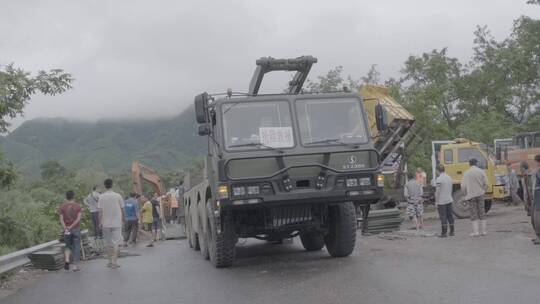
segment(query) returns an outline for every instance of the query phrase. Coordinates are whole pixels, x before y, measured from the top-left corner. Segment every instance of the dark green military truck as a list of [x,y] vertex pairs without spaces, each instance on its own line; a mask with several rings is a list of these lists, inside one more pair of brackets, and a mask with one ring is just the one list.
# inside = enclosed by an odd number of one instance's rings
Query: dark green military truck
[[[352,92],[303,93],[301,88],[313,63],[317,61],[315,57],[306,56],[292,59],[260,58],[247,93],[241,94],[229,91],[220,98],[203,93],[195,97],[196,120],[200,124],[198,133],[208,138],[208,149],[202,181],[194,186],[188,178],[185,182],[184,202],[186,215],[186,230],[190,246],[199,251],[217,267],[226,267],[234,264],[235,246],[239,238],[254,238],[273,241],[299,236],[306,251],[319,250],[325,246],[332,257],[350,256],[355,246],[357,224],[356,207],[369,212],[369,205],[378,201],[382,195],[383,179],[379,169],[380,154],[372,142],[371,131],[361,95]],[[287,93],[264,95],[258,93],[264,73],[275,71],[296,71]],[[377,109],[378,124],[384,129],[384,109]]]

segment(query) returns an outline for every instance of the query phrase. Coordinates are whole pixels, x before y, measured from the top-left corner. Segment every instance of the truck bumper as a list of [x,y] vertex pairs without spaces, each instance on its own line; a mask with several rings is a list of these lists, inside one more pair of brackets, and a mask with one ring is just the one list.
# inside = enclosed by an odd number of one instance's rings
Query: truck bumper
[[356,204],[372,204],[377,202],[383,195],[383,190],[379,187],[372,187],[372,188],[348,190],[316,191],[296,191],[288,193],[281,193],[253,198],[235,198],[220,201],[221,207],[243,208],[246,207],[267,207],[281,205],[308,204],[333,203],[352,202]]

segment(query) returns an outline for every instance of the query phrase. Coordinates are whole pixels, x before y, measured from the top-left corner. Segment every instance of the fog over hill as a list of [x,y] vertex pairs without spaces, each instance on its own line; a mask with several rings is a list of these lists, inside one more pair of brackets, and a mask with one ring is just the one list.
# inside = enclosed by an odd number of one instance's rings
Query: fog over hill
[[114,173],[129,169],[133,160],[137,159],[150,166],[163,171],[174,170],[190,164],[194,156],[203,153],[205,147],[203,138],[197,136],[197,125],[194,118],[194,109],[190,107],[174,118],[148,120],[102,121],[92,122],[76,121],[59,118],[38,118],[26,121],[8,135],[0,138],[0,150],[4,153],[6,158],[16,164],[18,169],[27,176],[34,176],[39,174],[39,165],[48,160],[57,160],[65,167],[75,169],[94,167],[103,167],[106,172]]

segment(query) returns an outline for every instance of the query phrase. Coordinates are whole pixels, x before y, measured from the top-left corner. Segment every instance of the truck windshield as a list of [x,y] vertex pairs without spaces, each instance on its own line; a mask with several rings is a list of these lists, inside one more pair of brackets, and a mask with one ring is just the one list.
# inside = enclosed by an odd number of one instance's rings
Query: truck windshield
[[360,100],[353,98],[340,98],[336,99],[305,99],[296,101],[296,107],[302,144],[310,146],[315,145],[355,144],[367,142],[367,138]]
[[262,149],[289,148],[294,146],[294,141],[289,103],[284,101],[279,101],[265,102],[259,101],[257,102],[227,103],[222,106],[222,111],[225,145],[228,150]]

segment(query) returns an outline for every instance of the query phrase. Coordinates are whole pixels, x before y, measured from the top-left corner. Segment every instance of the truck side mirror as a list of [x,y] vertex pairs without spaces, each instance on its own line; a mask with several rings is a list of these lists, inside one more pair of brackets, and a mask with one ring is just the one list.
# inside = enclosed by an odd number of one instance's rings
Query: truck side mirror
[[375,112],[376,124],[378,131],[385,131],[387,128],[387,113],[384,107],[379,103],[375,106]]
[[210,133],[210,127],[209,129],[208,125],[204,124],[205,125],[200,125],[198,128],[198,132],[199,136],[203,136],[211,134]]
[[204,93],[197,95],[194,100],[195,107],[196,121],[200,124],[208,122],[207,108],[208,104],[208,95],[205,91]]

